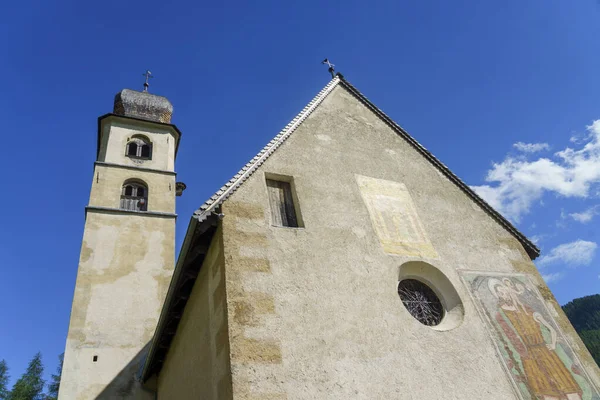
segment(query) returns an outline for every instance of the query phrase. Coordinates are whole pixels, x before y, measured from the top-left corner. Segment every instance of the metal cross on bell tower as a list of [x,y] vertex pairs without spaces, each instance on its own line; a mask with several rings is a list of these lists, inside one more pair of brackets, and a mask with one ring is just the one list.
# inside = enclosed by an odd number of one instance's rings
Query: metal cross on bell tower
[[148,92],[149,83],[149,79],[154,77],[153,76],[152,73],[148,70],[142,75],[146,77],[145,78],[144,88],[143,92]]

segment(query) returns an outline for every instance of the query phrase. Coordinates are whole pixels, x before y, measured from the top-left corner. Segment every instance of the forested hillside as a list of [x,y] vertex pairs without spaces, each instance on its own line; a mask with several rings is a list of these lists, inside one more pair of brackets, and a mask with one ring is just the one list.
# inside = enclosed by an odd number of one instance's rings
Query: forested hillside
[[587,296],[581,298],[575,299],[563,306],[563,309],[567,315],[571,323],[579,334],[585,344],[596,362],[600,365],[600,294]]

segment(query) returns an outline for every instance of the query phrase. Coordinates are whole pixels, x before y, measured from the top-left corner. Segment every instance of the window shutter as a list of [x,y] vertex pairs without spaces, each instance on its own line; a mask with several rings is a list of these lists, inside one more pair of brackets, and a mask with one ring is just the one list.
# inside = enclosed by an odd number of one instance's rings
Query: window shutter
[[283,226],[282,213],[282,199],[283,194],[279,187],[278,182],[273,180],[267,180],[267,184],[269,199],[271,209],[272,225]]
[[291,227],[298,227],[295,209],[292,195],[291,186],[289,182],[278,181],[267,179],[267,185],[271,210],[272,222],[274,225]]

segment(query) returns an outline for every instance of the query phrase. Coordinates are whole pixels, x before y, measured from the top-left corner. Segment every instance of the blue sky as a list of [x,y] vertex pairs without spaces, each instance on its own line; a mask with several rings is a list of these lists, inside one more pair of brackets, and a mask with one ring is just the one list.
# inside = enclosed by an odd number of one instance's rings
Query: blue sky
[[144,69],[154,72],[151,91],[168,97],[175,106],[173,122],[184,132],[177,161],[179,177],[189,188],[178,201],[178,246],[183,236],[191,213],[278,132],[330,79],[320,61],[328,56],[346,78],[515,223],[542,248],[544,256],[537,262],[561,304],[577,297],[598,292],[600,269],[597,247],[600,216],[600,121],[600,34],[600,3],[594,0],[541,0],[490,2],[436,0],[373,2],[242,2],[70,1],[36,2],[24,0],[0,5],[0,106],[3,130],[0,158],[1,208],[5,210],[0,226],[0,322],[0,358],[6,358],[14,378],[21,374],[34,352],[42,350],[49,374],[55,370],[57,357],[64,347],[95,153],[97,117],[112,110],[113,95],[122,88],[142,89]]

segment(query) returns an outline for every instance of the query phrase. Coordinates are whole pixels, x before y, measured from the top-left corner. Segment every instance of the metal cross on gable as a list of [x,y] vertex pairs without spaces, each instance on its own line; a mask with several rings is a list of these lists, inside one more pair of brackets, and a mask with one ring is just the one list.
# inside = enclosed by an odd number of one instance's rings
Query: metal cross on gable
[[333,79],[335,75],[334,73],[334,69],[335,65],[331,63],[328,59],[329,58],[325,58],[322,62],[322,64],[327,64],[329,68],[328,69],[328,70],[332,76]]
[[145,70],[147,71],[142,75],[146,77],[145,78],[144,88],[143,92],[148,92],[149,83],[149,79],[154,77],[150,71],[149,70]]

